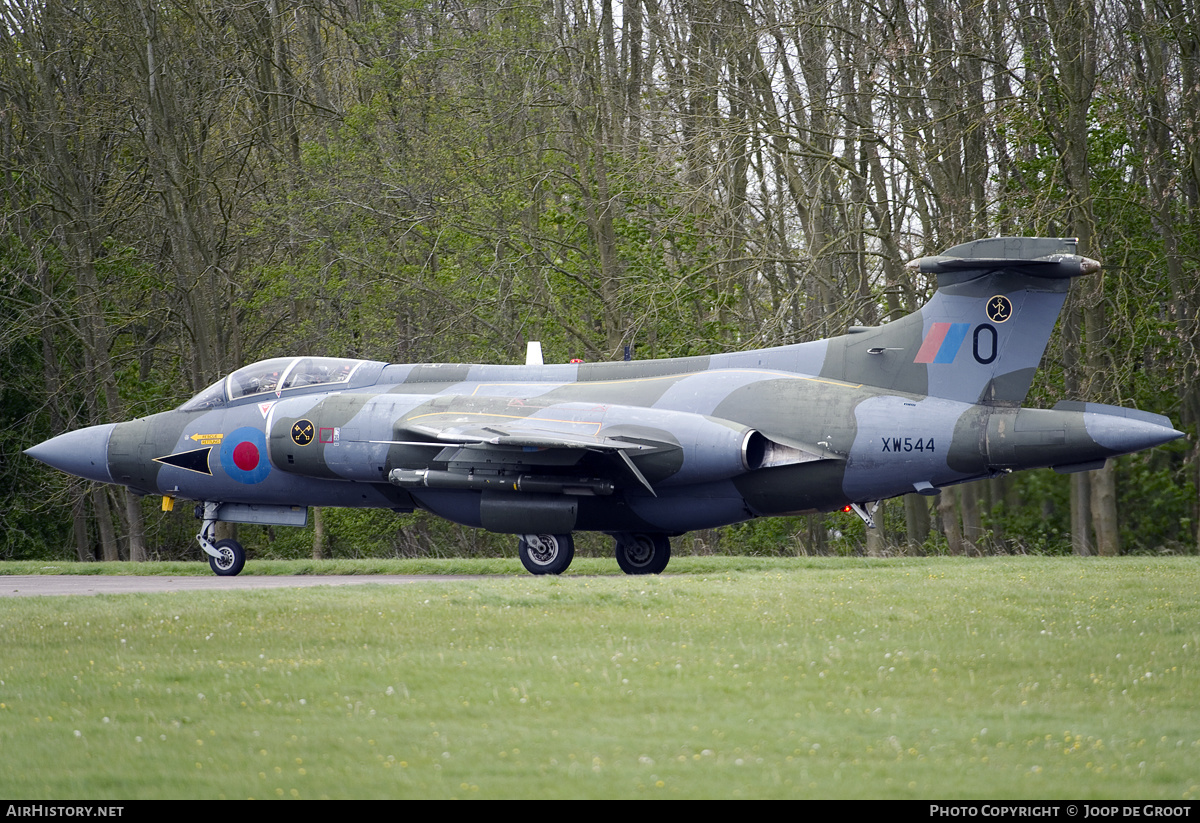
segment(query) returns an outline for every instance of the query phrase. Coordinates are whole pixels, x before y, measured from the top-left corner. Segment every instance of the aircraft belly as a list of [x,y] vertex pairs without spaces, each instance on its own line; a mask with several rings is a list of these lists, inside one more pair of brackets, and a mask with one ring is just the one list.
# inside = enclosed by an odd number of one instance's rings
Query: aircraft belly
[[272,489],[264,490],[264,496],[253,496],[254,501],[266,499],[270,504],[357,508],[382,508],[406,512],[415,509],[415,503],[405,491],[386,484],[322,480],[317,479],[281,477]]
[[444,519],[473,528],[482,528],[480,505],[481,493],[472,491],[429,489],[409,492],[411,496],[420,508]]
[[384,508],[401,511],[411,511],[415,506],[405,491],[386,484],[352,482],[290,476],[274,471],[262,483],[251,486],[225,478],[199,479],[179,469],[167,467],[160,472],[160,493],[184,499],[290,506],[316,506],[358,508]]
[[[654,498],[648,495],[615,495],[611,497],[556,495],[531,495],[515,492],[484,492],[438,489],[421,489],[410,492],[420,507],[436,515],[460,524],[505,533],[555,532],[572,530],[605,532],[636,531],[679,533],[702,528],[712,528],[744,521],[755,516],[732,481],[724,481],[664,491]],[[557,528],[568,515],[574,525],[569,528]]]
[[660,491],[657,497],[628,495],[626,502],[629,511],[638,519],[652,525],[654,530],[675,533],[722,526],[747,520],[754,516],[732,480],[718,481]]
[[841,509],[849,501],[842,487],[847,463],[839,460],[822,460],[818,461],[766,468],[743,475],[734,481],[748,508],[757,516],[774,516]]

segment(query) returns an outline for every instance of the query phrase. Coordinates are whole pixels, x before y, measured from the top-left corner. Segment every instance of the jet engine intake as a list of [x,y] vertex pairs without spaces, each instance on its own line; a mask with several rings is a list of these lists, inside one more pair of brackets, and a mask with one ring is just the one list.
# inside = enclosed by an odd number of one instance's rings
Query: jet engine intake
[[778,442],[753,429],[748,429],[743,442],[743,463],[747,471],[778,466],[791,465],[823,459],[827,456],[814,453],[798,447]]

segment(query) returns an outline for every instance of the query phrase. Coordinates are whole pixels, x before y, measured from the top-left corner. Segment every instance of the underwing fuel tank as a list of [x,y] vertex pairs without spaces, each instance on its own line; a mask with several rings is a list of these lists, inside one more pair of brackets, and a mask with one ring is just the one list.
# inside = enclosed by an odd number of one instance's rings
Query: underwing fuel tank
[[1052,410],[1032,409],[1007,410],[990,414],[986,436],[986,449],[989,465],[993,470],[1020,470],[1032,468],[1051,467],[1062,474],[1100,468],[1109,457],[1132,453],[1168,442],[1182,436],[1165,416],[1101,404],[1066,401],[1058,403]]

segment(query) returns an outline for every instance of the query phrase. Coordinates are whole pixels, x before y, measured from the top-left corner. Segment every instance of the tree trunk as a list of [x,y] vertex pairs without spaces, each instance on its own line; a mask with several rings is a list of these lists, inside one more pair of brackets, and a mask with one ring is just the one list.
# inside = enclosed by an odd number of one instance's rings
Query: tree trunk
[[1092,504],[1092,523],[1096,540],[1096,553],[1101,556],[1117,556],[1120,552],[1120,538],[1117,517],[1115,467],[1110,459],[1103,468],[1090,473],[1090,496]]
[[312,560],[321,560],[326,558],[326,544],[323,514],[323,508],[314,506],[311,511],[313,515],[313,535]]
[[942,522],[942,528],[947,540],[948,553],[955,556],[964,554],[964,543],[962,527],[959,520],[957,499],[962,491],[962,485],[943,489],[939,497],[938,509]]
[[104,486],[97,484],[92,487],[91,497],[100,539],[101,551],[101,558],[105,561],[120,561],[119,545],[116,536],[108,493],[108,489]]
[[923,495],[915,494],[904,495],[906,526],[907,550],[913,553],[918,552],[928,538],[931,526],[928,501]]
[[144,562],[149,560],[148,550],[146,545],[144,521],[140,498],[126,488],[121,490],[121,495],[124,499],[126,509],[129,544],[129,560],[135,562]]
[[970,483],[958,487],[958,492],[961,500],[962,522],[962,538],[965,552],[972,555],[982,555],[983,532],[978,498],[980,489],[978,483]]
[[1093,554],[1091,502],[1092,498],[1090,484],[1092,473],[1086,472],[1078,472],[1071,475],[1070,488],[1071,530],[1071,544],[1073,554],[1081,556],[1089,556]]

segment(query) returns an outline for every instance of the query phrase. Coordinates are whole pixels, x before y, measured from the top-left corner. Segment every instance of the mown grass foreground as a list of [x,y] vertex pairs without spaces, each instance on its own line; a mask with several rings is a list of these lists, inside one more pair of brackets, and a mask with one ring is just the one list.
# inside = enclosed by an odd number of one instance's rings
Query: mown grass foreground
[[648,578],[616,576],[502,577],[439,583],[254,592],[0,599],[0,796],[13,799],[496,797],[640,797],[1134,798],[1184,800],[1200,796],[1200,566],[1194,558],[1013,559],[797,560],[753,569],[707,560],[691,573]]

